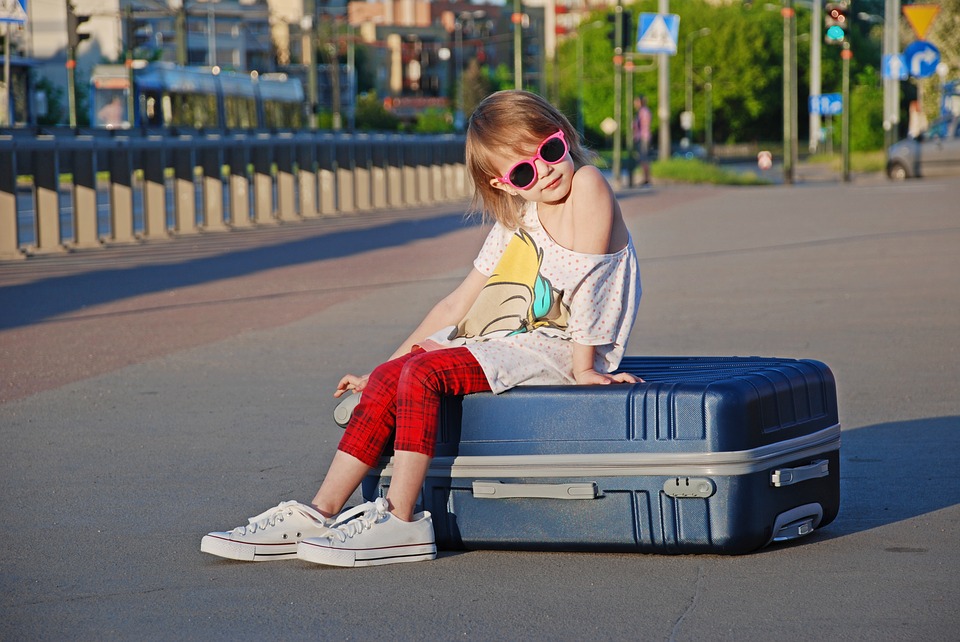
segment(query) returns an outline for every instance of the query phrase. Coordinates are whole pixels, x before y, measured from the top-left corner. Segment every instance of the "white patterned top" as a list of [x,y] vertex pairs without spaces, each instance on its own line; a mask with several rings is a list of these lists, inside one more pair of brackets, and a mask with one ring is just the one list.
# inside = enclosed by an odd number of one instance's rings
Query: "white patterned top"
[[610,254],[586,254],[573,251],[557,244],[540,224],[535,203],[528,203],[523,212],[520,229],[510,230],[498,223],[494,225],[474,263],[477,270],[489,277],[476,302],[461,323],[444,329],[430,337],[433,347],[466,346],[479,362],[493,391],[499,393],[518,385],[555,384],[573,384],[573,342],[595,346],[595,371],[609,374],[618,367],[635,320],[641,293],[639,268],[632,237],[621,251]]

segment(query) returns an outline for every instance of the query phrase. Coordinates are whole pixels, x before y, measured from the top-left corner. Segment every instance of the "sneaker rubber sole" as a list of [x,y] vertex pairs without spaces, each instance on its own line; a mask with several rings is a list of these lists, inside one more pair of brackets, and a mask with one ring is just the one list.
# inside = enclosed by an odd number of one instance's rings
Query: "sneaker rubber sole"
[[437,550],[435,543],[410,544],[366,549],[346,549],[330,546],[327,539],[312,538],[301,541],[297,550],[297,557],[302,560],[324,565],[342,567],[357,567],[432,560],[436,558]]
[[224,558],[242,561],[267,561],[291,559],[297,558],[298,547],[296,542],[277,544],[255,543],[248,543],[232,540],[227,533],[216,534],[212,533],[202,537],[200,551]]

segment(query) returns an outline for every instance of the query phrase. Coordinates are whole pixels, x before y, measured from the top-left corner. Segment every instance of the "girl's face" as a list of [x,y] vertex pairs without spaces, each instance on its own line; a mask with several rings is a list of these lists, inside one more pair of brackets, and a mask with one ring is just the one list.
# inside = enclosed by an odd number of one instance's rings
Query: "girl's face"
[[519,154],[512,150],[502,150],[494,165],[500,176],[490,179],[490,183],[494,188],[503,190],[512,195],[519,195],[527,201],[553,203],[565,200],[571,188],[575,167],[562,132],[558,132],[545,139],[527,153]]

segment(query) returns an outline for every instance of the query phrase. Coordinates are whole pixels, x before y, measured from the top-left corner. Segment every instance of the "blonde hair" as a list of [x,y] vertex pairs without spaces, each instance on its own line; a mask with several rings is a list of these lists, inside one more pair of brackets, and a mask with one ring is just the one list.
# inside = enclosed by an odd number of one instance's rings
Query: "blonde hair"
[[491,94],[480,103],[470,117],[466,139],[466,164],[474,183],[473,209],[491,217],[511,230],[519,227],[520,214],[525,201],[520,195],[512,196],[505,191],[491,186],[490,179],[500,176],[493,163],[505,152],[523,156],[545,138],[562,130],[576,169],[593,162],[594,155],[582,146],[579,135],[565,116],[545,99],[530,92],[518,90],[507,90]]

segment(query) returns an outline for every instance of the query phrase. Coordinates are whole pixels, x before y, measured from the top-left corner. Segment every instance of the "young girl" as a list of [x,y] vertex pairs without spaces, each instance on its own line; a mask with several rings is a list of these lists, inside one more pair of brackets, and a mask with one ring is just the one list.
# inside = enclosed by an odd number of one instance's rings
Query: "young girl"
[[[569,121],[543,98],[524,91],[501,91],[486,98],[471,116],[466,141],[466,161],[476,187],[474,204],[496,220],[468,276],[454,291],[436,305],[390,359],[365,376],[345,375],[333,396],[363,391],[323,483],[310,505],[286,501],[230,531],[210,533],[202,539],[201,550],[222,557],[252,561],[294,558],[335,566],[361,566],[434,559],[436,547],[430,514],[413,512],[434,451],[440,397],[487,391],[498,393],[522,384],[593,384],[634,383],[636,377],[616,372],[633,324],[640,296],[639,271],[634,247],[611,188],[589,159]],[[394,472],[387,496],[337,515],[368,471],[393,442]]]

